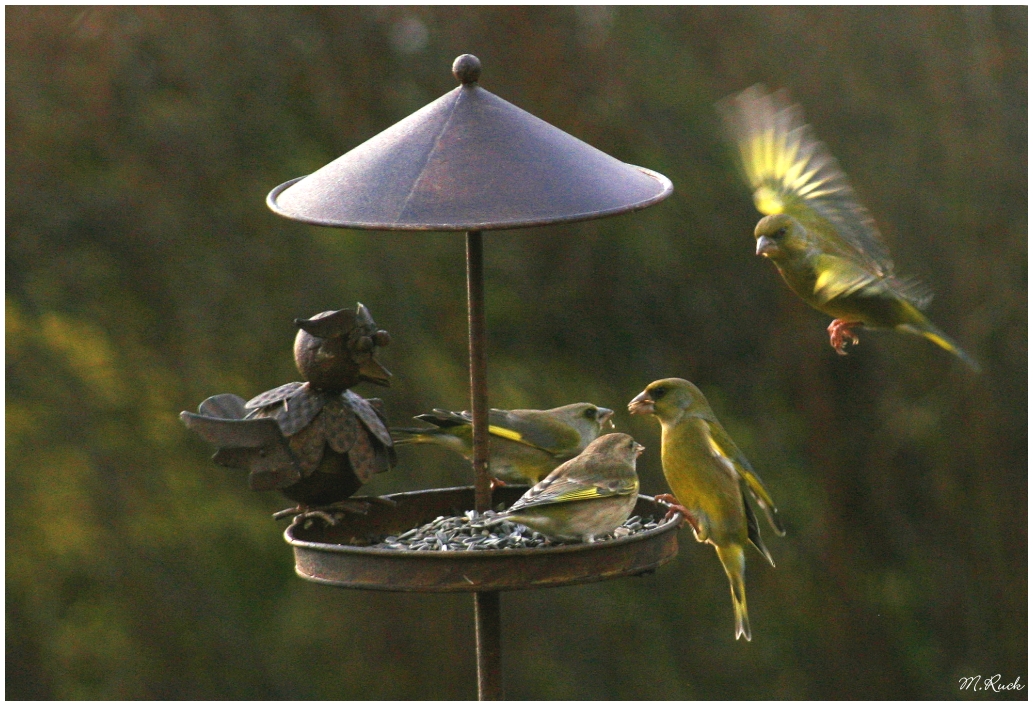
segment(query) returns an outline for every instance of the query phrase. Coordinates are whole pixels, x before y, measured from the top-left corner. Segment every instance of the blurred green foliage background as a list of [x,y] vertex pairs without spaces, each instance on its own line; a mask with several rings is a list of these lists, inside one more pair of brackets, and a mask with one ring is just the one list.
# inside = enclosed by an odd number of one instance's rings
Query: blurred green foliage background
[[[679,558],[650,577],[503,595],[505,683],[512,698],[955,698],[963,675],[1027,676],[1027,7],[1001,8],[275,8],[6,8],[6,668],[7,698],[293,699],[474,698],[472,602],[469,596],[384,594],[332,589],[300,581],[272,513],[287,501],[247,490],[243,475],[210,464],[210,450],[175,417],[218,391],[252,395],[298,377],[291,360],[292,318],[364,302],[395,340],[382,359],[397,377],[391,390],[357,389],[384,398],[394,425],[433,407],[467,407],[464,244],[459,234],[400,234],[326,230],[276,218],[263,203],[273,185],[311,172],[454,87],[450,61],[465,51],[481,57],[483,87],[624,161],[659,170],[676,184],[670,200],[638,214],[574,225],[486,235],[490,403],[507,409],[592,401],[618,410],[617,425],[649,447],[639,464],[645,493],[664,492],[656,423],[627,416],[625,403],[654,378],[681,375],[699,384],[772,491],[790,532],[768,540],[777,570],[749,555],[748,589],[754,641],[735,643],[727,582],[712,551],[683,531]],[[950,356],[919,338],[862,332],[862,345],[841,359],[827,345],[826,318],[804,306],[753,251],[754,209],[721,136],[713,102],[758,81],[789,89],[842,164],[889,241],[900,271],[921,276],[938,292],[930,317],[983,362],[985,375],[972,376]],[[428,448],[406,448],[399,466],[366,488],[374,493],[469,483],[464,462]]]

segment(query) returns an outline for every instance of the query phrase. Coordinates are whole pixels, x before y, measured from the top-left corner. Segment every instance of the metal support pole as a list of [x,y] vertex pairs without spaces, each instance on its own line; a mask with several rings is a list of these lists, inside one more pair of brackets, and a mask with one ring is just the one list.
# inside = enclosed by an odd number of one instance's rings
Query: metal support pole
[[488,592],[478,592],[474,594],[478,673],[478,700],[504,700],[501,666],[501,635],[500,594],[497,590]]
[[471,401],[471,412],[473,424],[473,467],[475,478],[475,509],[481,513],[491,508],[491,489],[488,471],[488,419],[486,374],[483,254],[482,232],[477,231],[467,232],[467,273]]
[[[467,232],[467,272],[471,398],[471,410],[473,433],[473,467],[475,478],[475,509],[481,513],[491,508],[491,489],[488,471],[488,417],[486,372],[483,255],[482,233],[478,231]],[[499,591],[474,593],[478,686],[478,700],[503,700],[501,661],[501,616]]]

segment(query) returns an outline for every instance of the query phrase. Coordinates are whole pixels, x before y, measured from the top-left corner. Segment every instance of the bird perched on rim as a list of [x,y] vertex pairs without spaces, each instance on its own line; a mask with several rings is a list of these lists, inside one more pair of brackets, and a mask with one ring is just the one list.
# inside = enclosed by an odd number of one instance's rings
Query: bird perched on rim
[[323,312],[307,320],[294,320],[299,329],[294,344],[295,363],[306,382],[291,382],[261,394],[247,402],[233,394],[216,395],[202,402],[197,413],[182,412],[180,416],[186,426],[220,448],[212,458],[218,465],[249,470],[249,486],[255,490],[276,489],[299,506],[278,513],[274,516],[317,515],[333,523],[332,517],[320,508],[362,510],[364,506],[347,500],[376,473],[384,472],[395,464],[395,454],[380,400],[366,399],[347,389],[364,381],[388,387],[390,374],[375,358],[376,349],[390,344],[390,335],[377,327],[366,307],[359,302],[356,308]]
[[530,489],[509,508],[489,524],[509,520],[522,524],[554,540],[594,542],[596,537],[610,533],[626,521],[634,508],[638,497],[639,481],[636,470],[636,460],[645,448],[628,434],[611,432],[596,439],[576,457],[563,463]]
[[756,253],[772,261],[790,288],[810,306],[835,318],[828,327],[831,346],[844,356],[846,342],[860,343],[852,329],[861,326],[890,329],[922,336],[961,359],[976,373],[980,365],[921,312],[932,299],[931,291],[915,279],[896,276],[892,259],[871,215],[861,204],[837,162],[804,121],[802,108],[791,103],[785,90],[770,94],[762,86],[756,85],[719,103],[729,134],[736,144],[742,167],[757,209],[764,215],[755,228]]
[[[576,456],[598,437],[607,424],[612,427],[612,410],[587,403],[577,403],[546,410],[510,410],[490,409],[489,414],[489,472],[493,478],[493,486],[509,483],[534,485],[563,462]],[[397,445],[420,443],[435,444],[459,453],[469,460],[472,456],[472,418],[469,412],[455,412],[435,408],[432,413],[417,415],[416,419],[433,424],[431,428],[393,428],[391,432]]]
[[770,495],[746,458],[723,428],[700,390],[689,381],[677,377],[654,381],[627,405],[631,414],[651,414],[659,420],[662,429],[661,454],[664,475],[674,494],[657,497],[672,503],[673,508],[681,512],[693,529],[697,540],[713,545],[730,582],[734,613],[736,638],[751,639],[745,592],[745,544],[752,544],[774,567],[774,561],[762,540],[758,523],[748,501],[747,495],[762,509],[775,532],[782,537],[785,533]]

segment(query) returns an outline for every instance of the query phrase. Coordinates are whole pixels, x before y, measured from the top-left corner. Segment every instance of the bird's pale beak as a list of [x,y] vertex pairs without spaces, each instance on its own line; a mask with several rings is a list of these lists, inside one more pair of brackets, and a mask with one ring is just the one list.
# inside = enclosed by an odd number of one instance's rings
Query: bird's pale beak
[[365,381],[382,386],[389,387],[392,374],[374,358],[370,356],[360,364],[359,371],[360,378]]
[[778,246],[772,239],[767,236],[762,236],[757,239],[756,254],[759,256],[770,257],[778,252]]
[[608,424],[610,428],[616,428],[612,419],[614,412],[613,410],[606,408],[599,408],[599,412],[597,418],[600,428],[601,429]]
[[640,444],[636,443],[635,448],[635,454],[636,458],[638,458],[646,448],[646,447]]
[[629,412],[634,415],[649,414],[654,413],[654,402],[649,396],[647,391],[644,391],[629,402],[628,407]]

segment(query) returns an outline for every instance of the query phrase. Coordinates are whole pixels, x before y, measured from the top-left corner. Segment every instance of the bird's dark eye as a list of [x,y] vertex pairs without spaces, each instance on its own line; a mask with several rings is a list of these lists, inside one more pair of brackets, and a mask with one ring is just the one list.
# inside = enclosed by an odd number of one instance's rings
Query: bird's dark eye
[[658,387],[651,391],[651,395],[654,400],[657,400],[663,397],[667,392],[666,388],[662,387]]
[[773,233],[772,238],[779,239],[785,236],[787,232],[787,227],[781,227]]
[[591,420],[595,420],[597,416],[597,410],[593,408],[589,408],[585,410],[584,415],[587,419]]

